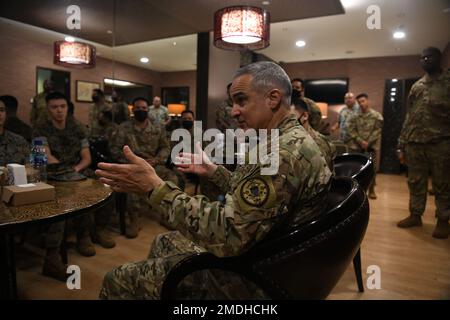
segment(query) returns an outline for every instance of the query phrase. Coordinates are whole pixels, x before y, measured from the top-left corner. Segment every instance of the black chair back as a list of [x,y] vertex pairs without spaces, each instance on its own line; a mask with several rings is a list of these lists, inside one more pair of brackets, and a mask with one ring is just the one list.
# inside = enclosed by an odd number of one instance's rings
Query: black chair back
[[337,156],[334,160],[334,172],[336,177],[350,177],[356,180],[361,186],[363,190],[367,191],[375,173],[373,161],[370,156],[362,154],[352,153],[348,153]]
[[161,295],[163,299],[170,299],[174,297],[178,283],[187,275],[195,271],[214,268],[232,271],[242,275],[262,288],[273,299],[325,299],[342,276],[358,250],[364,236],[367,227],[369,216],[369,209],[367,199],[363,190],[352,178],[338,178],[333,179],[327,202],[328,211],[324,214],[307,223],[279,236],[269,236],[246,253],[240,256],[225,258],[218,258],[209,253],[205,253],[189,257],[177,264],[169,273],[163,286]]

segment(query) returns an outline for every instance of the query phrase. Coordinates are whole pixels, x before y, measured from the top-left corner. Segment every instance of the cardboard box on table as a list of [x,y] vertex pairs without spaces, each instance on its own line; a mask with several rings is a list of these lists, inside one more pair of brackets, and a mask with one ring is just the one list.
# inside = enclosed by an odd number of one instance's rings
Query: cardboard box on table
[[55,199],[55,187],[45,183],[40,182],[36,183],[30,184],[11,186],[4,186],[3,189],[2,200],[7,203],[13,206],[18,206],[22,205],[38,203],[47,201],[51,201]]

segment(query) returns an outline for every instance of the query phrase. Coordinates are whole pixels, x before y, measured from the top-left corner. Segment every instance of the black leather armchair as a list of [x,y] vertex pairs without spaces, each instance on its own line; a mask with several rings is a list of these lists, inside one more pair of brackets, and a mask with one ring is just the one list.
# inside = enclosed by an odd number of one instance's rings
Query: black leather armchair
[[349,178],[338,178],[333,180],[327,203],[327,209],[326,213],[309,222],[294,229],[275,232],[269,235],[261,242],[242,255],[235,257],[218,258],[210,253],[203,253],[190,256],[181,261],[171,269],[164,282],[161,293],[161,299],[174,299],[178,285],[183,278],[196,271],[208,269],[221,269],[235,272],[252,281],[267,293],[272,299],[322,299],[326,298],[342,276],[355,255],[364,236],[369,217],[368,201],[364,192],[354,180]]
[[[368,156],[363,154],[351,154],[347,153],[337,156],[334,160],[334,172],[337,177],[350,177],[356,180],[364,191],[367,192],[369,186],[374,176],[374,168],[372,159]],[[364,287],[362,278],[361,263],[361,253],[359,249],[354,258],[353,263],[359,291],[364,293]]]

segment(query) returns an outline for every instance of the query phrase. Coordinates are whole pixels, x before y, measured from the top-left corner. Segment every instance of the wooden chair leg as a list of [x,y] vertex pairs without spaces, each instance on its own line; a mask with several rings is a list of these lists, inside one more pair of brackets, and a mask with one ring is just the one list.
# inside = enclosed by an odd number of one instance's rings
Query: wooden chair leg
[[364,288],[362,276],[361,265],[361,260],[360,249],[359,247],[358,251],[353,260],[353,264],[356,278],[359,291],[360,292],[364,292]]

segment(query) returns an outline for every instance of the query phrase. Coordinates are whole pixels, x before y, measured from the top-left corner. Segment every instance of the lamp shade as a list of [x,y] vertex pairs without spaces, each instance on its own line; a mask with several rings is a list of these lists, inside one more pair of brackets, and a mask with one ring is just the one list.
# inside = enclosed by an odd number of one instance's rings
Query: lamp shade
[[270,14],[261,8],[249,6],[232,6],[216,11],[214,18],[214,44],[217,48],[232,50],[256,50],[266,48],[270,43]]
[[93,46],[85,43],[79,42],[56,41],[54,44],[54,64],[55,64],[67,67],[84,68],[91,68],[95,67],[96,55],[96,48]]
[[322,118],[327,118],[328,116],[328,104],[323,102],[316,102],[316,104],[319,108],[322,114]]
[[181,114],[186,108],[186,106],[182,104],[168,104],[168,111],[170,116],[177,116],[181,115]]

